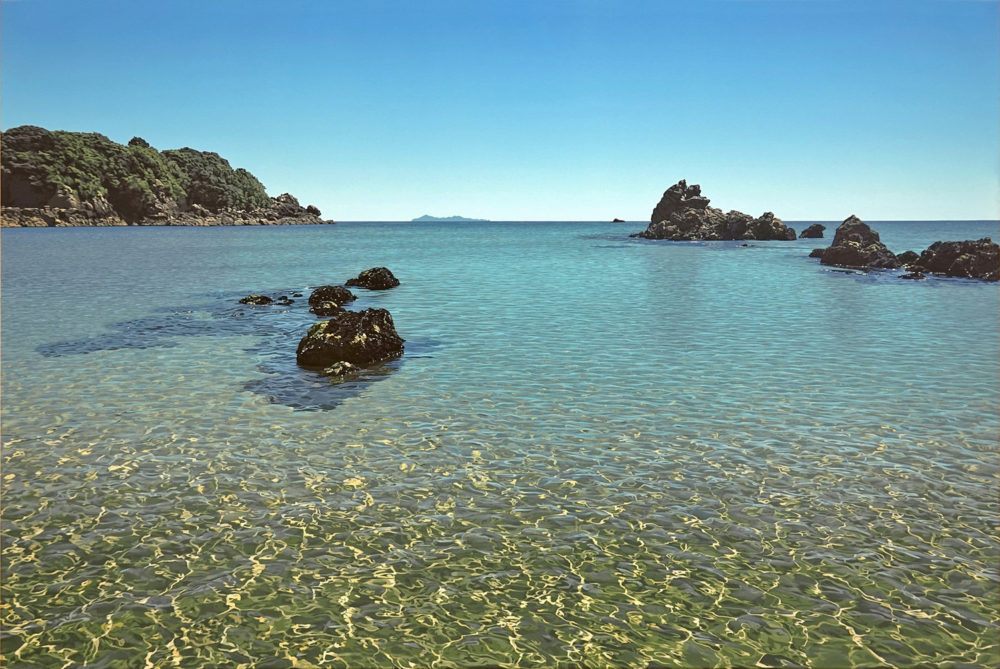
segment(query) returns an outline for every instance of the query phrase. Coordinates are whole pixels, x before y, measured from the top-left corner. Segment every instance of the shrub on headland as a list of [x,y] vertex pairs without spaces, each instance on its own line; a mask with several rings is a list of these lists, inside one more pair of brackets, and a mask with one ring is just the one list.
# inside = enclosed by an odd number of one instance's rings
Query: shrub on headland
[[2,133],[2,204],[9,214],[14,209],[54,209],[84,212],[87,216],[113,218],[131,224],[173,221],[186,212],[205,214],[252,212],[281,206],[283,208],[268,220],[306,218],[303,222],[320,222],[318,208],[303,209],[294,199],[272,200],[259,180],[244,168],[233,169],[227,160],[215,153],[186,148],[158,151],[142,138],[134,137],[124,146],[100,134],[49,130],[35,126],[19,126]]

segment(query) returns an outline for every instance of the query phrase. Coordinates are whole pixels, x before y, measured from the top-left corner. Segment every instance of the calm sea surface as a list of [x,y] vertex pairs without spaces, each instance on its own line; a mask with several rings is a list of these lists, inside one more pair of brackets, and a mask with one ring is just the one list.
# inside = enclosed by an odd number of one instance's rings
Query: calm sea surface
[[[4,229],[2,233],[2,649],[5,667],[257,666],[261,667],[592,666],[998,666],[1000,599],[998,522],[1000,366],[998,285],[964,280],[900,281],[891,273],[865,275],[834,271],[805,256],[831,239],[769,242],[668,243],[627,238],[643,224],[575,223],[435,224],[346,224],[281,228]],[[353,308],[387,307],[407,347],[404,358],[339,387],[295,366],[294,350],[313,317],[303,297],[290,307],[242,307],[236,300],[249,293],[286,294],[344,280],[379,264],[390,267],[403,284],[388,292],[363,291]],[[1000,238],[997,223],[874,223],[891,250],[920,250],[937,239]]]

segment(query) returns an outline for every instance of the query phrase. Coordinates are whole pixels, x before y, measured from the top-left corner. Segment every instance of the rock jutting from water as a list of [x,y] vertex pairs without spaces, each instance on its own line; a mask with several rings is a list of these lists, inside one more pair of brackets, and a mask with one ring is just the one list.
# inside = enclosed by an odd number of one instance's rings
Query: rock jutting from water
[[237,301],[241,304],[259,306],[264,306],[274,304],[284,306],[288,306],[296,302],[285,295],[280,295],[275,298],[260,294],[251,294]]
[[384,309],[367,309],[360,312],[342,311],[329,320],[314,324],[298,344],[296,356],[299,365],[310,368],[329,369],[341,363],[348,363],[351,367],[343,368],[352,372],[354,367],[368,367],[397,357],[403,353],[404,341],[397,333],[391,315]]
[[357,298],[350,290],[343,286],[325,285],[317,288],[310,294],[308,301],[311,306],[315,306],[324,303],[334,303],[341,306],[353,301]]
[[48,130],[34,126],[18,126],[2,133],[2,179],[0,179],[3,227],[39,227],[153,225],[164,226],[269,225],[330,223],[315,206],[303,206],[290,194],[269,197],[260,181],[245,169],[235,169],[219,154],[187,148],[159,151],[137,136],[124,146],[100,134]]
[[363,271],[355,278],[349,279],[346,283],[347,286],[366,288],[372,290],[383,290],[392,288],[400,285],[399,280],[393,275],[391,271],[384,267],[375,267]]
[[310,312],[318,316],[325,317],[333,316],[345,310],[342,306],[355,300],[356,296],[349,290],[343,286],[324,285],[319,287],[312,292],[308,300],[310,305]]
[[239,300],[239,304],[256,305],[268,305],[273,303],[273,299],[267,296],[259,294],[251,294]]
[[1000,277],[1000,247],[988,237],[978,240],[952,241],[937,241],[921,253],[919,257],[908,266],[914,272],[928,272],[946,276],[979,279],[987,281],[997,281]]
[[652,212],[650,224],[645,231],[630,236],[639,238],[680,241],[707,240],[795,240],[795,231],[787,226],[771,212],[766,212],[757,218],[735,210],[724,213],[719,209],[709,206],[710,199],[703,196],[699,185],[688,186],[684,179],[664,191],[663,196]]
[[851,214],[837,229],[831,246],[822,252],[820,264],[858,269],[893,269],[901,266],[895,255],[881,242],[878,234],[856,216]]
[[823,232],[826,228],[826,226],[819,224],[812,224],[806,228],[800,233],[799,238],[823,238]]
[[896,254],[896,257],[902,266],[906,267],[915,262],[919,258],[919,254],[911,250],[909,250],[904,252]]

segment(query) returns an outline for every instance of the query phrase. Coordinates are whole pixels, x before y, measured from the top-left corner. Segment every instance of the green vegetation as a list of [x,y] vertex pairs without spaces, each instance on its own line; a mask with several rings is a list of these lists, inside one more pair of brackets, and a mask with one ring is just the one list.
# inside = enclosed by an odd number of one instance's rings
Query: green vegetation
[[53,198],[64,203],[58,206],[74,206],[104,198],[124,219],[133,221],[174,209],[197,205],[213,211],[229,208],[251,210],[267,205],[270,200],[262,184],[246,170],[233,168],[216,153],[198,151],[188,148],[160,152],[136,136],[125,147],[100,134],[48,130],[33,126],[21,126],[2,133],[2,200],[7,207],[40,207],[51,203]]
[[198,204],[212,210],[224,208],[233,208],[248,210],[265,206],[270,200],[263,186],[251,173],[241,168],[234,170],[227,161],[214,152],[203,152],[188,148],[163,151],[161,155],[171,164],[177,168],[181,175],[181,184],[185,191],[190,204]]

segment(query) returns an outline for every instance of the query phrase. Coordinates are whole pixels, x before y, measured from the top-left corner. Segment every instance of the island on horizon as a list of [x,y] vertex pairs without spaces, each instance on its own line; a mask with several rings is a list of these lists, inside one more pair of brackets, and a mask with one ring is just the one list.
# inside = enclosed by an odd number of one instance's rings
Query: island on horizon
[[486,219],[469,218],[461,216],[436,217],[429,215],[425,215],[412,219],[411,222],[476,222],[480,223],[485,222],[491,222],[490,220]]

